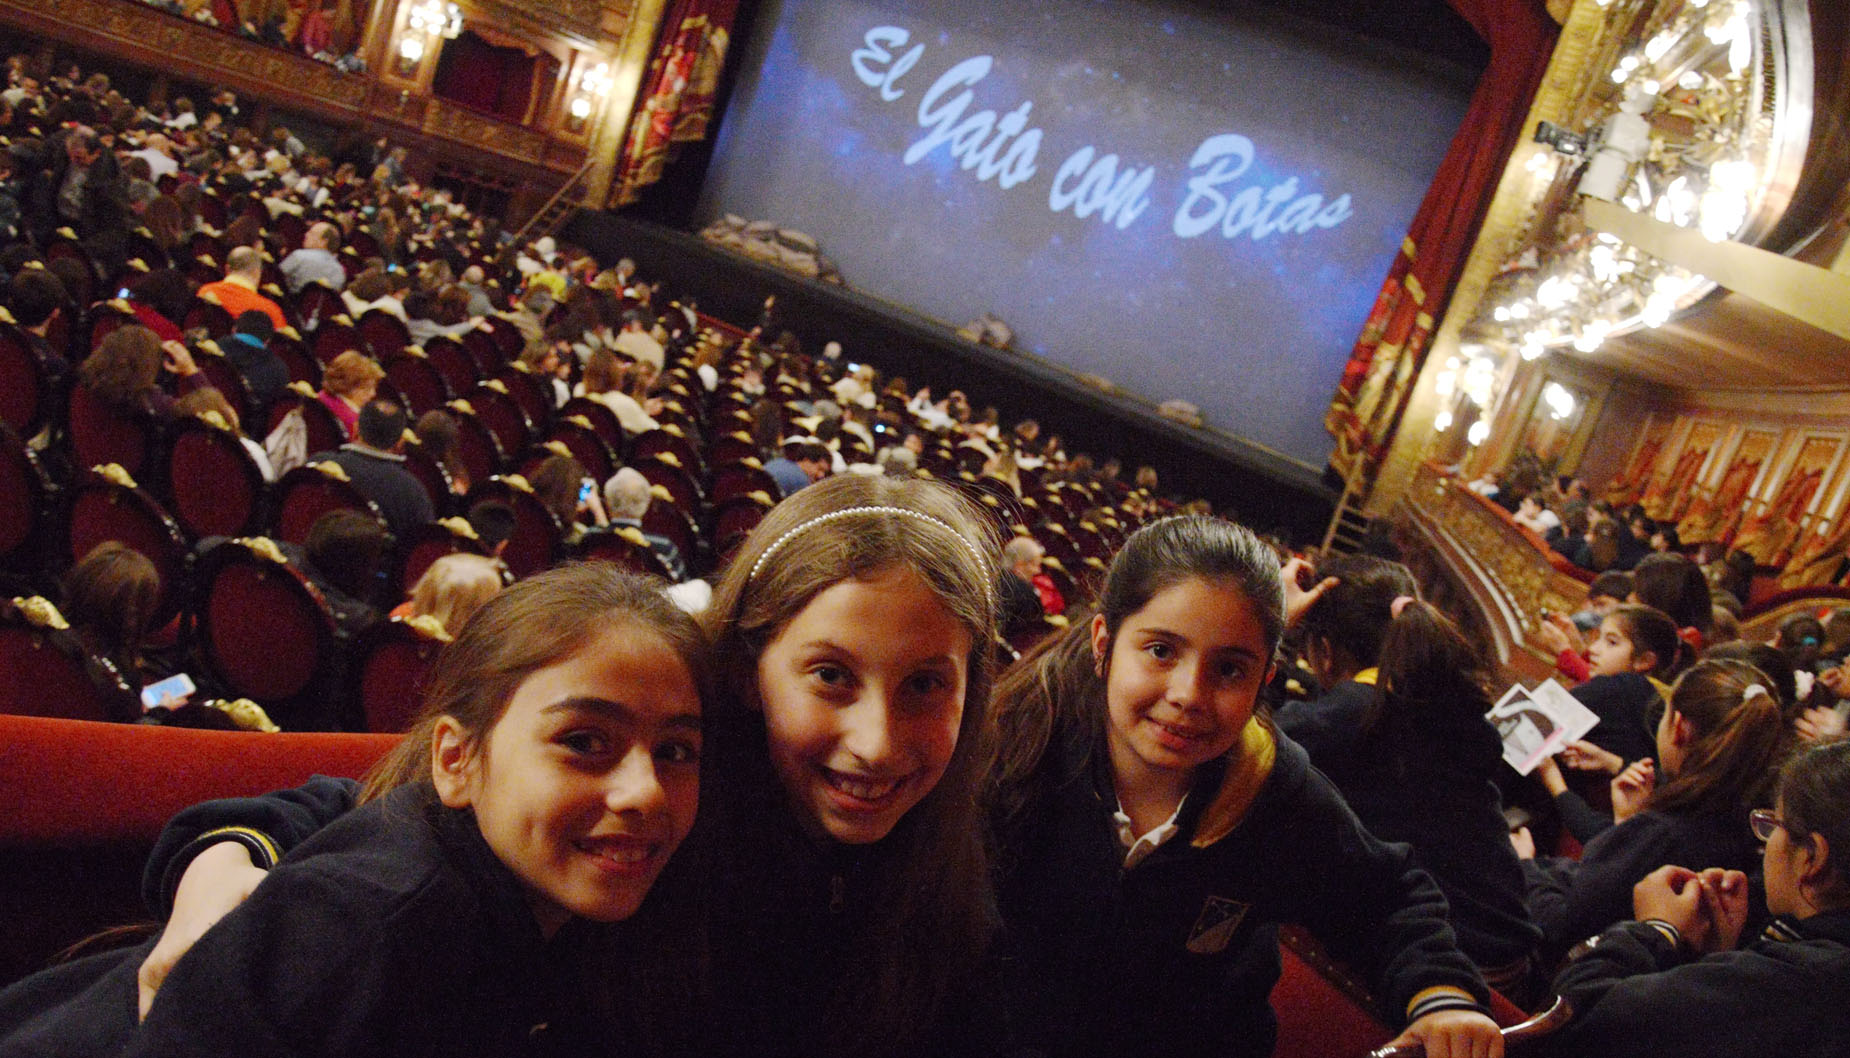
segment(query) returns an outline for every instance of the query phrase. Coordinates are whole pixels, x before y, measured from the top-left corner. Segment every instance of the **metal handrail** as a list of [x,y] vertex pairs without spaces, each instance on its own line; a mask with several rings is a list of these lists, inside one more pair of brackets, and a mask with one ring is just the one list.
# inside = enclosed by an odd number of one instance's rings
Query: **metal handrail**
[[529,234],[542,219],[575,187],[582,182],[594,164],[593,159],[588,159],[554,194],[541,208],[533,213],[522,227],[515,233],[514,240],[517,245],[526,242]]

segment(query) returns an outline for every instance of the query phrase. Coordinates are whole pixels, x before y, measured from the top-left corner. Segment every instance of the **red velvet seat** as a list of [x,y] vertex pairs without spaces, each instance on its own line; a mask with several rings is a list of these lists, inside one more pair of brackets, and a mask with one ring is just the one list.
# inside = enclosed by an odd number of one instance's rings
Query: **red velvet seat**
[[[501,345],[490,327],[499,327],[514,330],[511,325],[503,323],[478,328],[464,333],[460,341],[484,374],[492,374],[494,368],[509,361],[512,356],[503,353]],[[520,352],[517,345],[515,353]]]
[[227,310],[214,301],[200,299],[195,301],[186,314],[182,329],[189,331],[199,328],[205,329],[209,338],[222,339],[232,331],[235,322]]
[[443,377],[452,393],[459,395],[469,392],[482,379],[483,374],[474,359],[457,339],[437,335],[424,343],[423,350],[434,369]]
[[174,516],[186,533],[194,539],[212,535],[235,536],[254,531],[263,514],[265,485],[260,468],[237,434],[225,424],[214,424],[199,418],[181,418],[172,426],[166,447],[165,478]]
[[94,395],[80,382],[70,388],[67,410],[67,424],[73,462],[82,467],[114,463],[133,476],[139,476],[149,468],[158,439],[159,427],[152,415],[139,409],[122,409],[105,403]]
[[311,334],[316,332],[321,322],[346,311],[345,305],[338,292],[320,281],[313,281],[305,284],[291,299],[297,315],[305,332]]
[[561,407],[559,415],[563,417],[576,416],[583,419],[620,455],[628,451],[627,436],[614,412],[606,405],[587,397],[574,397]]
[[490,380],[469,390],[465,397],[479,419],[494,435],[503,454],[519,453],[525,449],[533,435],[533,427],[520,405],[508,392],[505,385],[496,380]]
[[356,328],[362,346],[376,360],[384,362],[396,356],[407,346],[412,345],[406,323],[398,317],[381,309],[370,309],[357,321]]
[[525,344],[525,340],[518,328],[511,323],[504,320],[488,320],[485,329],[494,341],[501,361],[506,362],[513,360],[519,355]]
[[483,482],[502,472],[507,465],[508,456],[495,434],[475,413],[473,406],[465,400],[456,400],[444,407],[455,420],[458,428],[456,457],[467,473],[471,483]]
[[291,381],[303,381],[313,390],[319,390],[322,383],[322,367],[309,344],[290,328],[274,332],[267,345],[268,350],[282,361],[288,370]]
[[689,472],[673,453],[665,452],[647,458],[631,457],[631,465],[654,485],[659,485],[671,495],[676,505],[689,512],[697,512],[704,508],[704,498],[701,489]]
[[48,505],[51,487],[36,455],[9,426],[0,422],[0,569],[30,573],[38,572],[34,567],[42,555],[50,513]]
[[768,493],[752,492],[732,497],[716,507],[713,516],[712,538],[719,541],[726,541],[738,534],[747,533],[755,527],[773,507],[775,502]]
[[568,416],[553,423],[545,439],[545,444],[559,443],[585,469],[587,474],[600,483],[608,480],[620,464],[618,455],[587,421],[579,416]]
[[323,316],[313,335],[313,354],[324,365],[330,363],[342,353],[351,350],[366,351],[360,335],[349,317],[341,312],[331,317]]
[[48,416],[49,380],[43,364],[29,345],[23,332],[11,324],[0,322],[0,423],[12,428],[22,437],[33,437],[44,426]]
[[505,504],[515,513],[515,529],[500,556],[516,577],[524,577],[551,567],[564,556],[565,529],[551,510],[547,508],[524,482],[497,476],[482,480],[468,495],[467,505],[471,508],[487,500]]
[[118,722],[133,720],[141,714],[137,689],[131,685],[132,674],[125,676],[106,660],[88,655],[72,630],[58,627],[50,604],[41,598],[16,601],[0,597],[0,672],[7,674],[0,682],[0,714]]
[[745,431],[734,431],[714,439],[709,443],[705,461],[709,467],[718,467],[751,459],[759,459],[759,452],[749,433]]
[[555,415],[553,388],[550,380],[537,374],[520,362],[500,366],[488,375],[499,381],[518,404],[536,429],[544,429],[553,422]]
[[738,496],[760,491],[768,497],[778,496],[779,490],[775,481],[754,456],[744,461],[719,467],[713,471],[710,494],[711,501],[716,507]]
[[672,463],[692,475],[703,473],[704,465],[686,431],[679,426],[669,425],[642,432],[630,440],[630,458],[634,461],[665,455],[673,455]]
[[277,482],[274,491],[275,514],[270,523],[277,538],[295,544],[304,543],[314,522],[326,513],[336,510],[350,510],[368,515],[384,525],[384,519],[379,510],[344,474],[335,463],[310,463],[290,471]]
[[68,530],[65,556],[71,564],[80,560],[99,544],[115,539],[152,561],[161,580],[161,592],[153,627],[165,626],[179,611],[183,595],[187,545],[179,525],[153,497],[114,467],[85,471],[68,493],[67,522]]
[[193,353],[196,365],[204,376],[208,384],[220,391],[237,415],[240,423],[255,422],[253,404],[248,383],[215,342],[208,341],[194,348]]
[[398,550],[402,558],[395,580],[397,597],[406,597],[417,582],[433,563],[446,555],[459,553],[485,555],[486,549],[466,520],[454,517],[423,524],[410,531],[407,539],[398,542]]
[[355,706],[367,732],[398,733],[405,731],[418,714],[422,703],[424,678],[444,642],[412,622],[391,618],[372,625],[357,637],[349,652],[347,700]]
[[420,443],[407,439],[400,453],[405,457],[404,468],[417,479],[431,501],[433,511],[439,518],[449,514],[455,509],[456,497],[452,491],[454,482],[448,470],[436,461],[432,454]]
[[632,572],[659,577],[672,582],[673,578],[665,562],[638,530],[631,526],[618,529],[588,532],[573,550],[575,557],[587,561],[601,561],[610,562]]
[[652,503],[642,519],[642,527],[645,532],[665,537],[672,542],[691,572],[696,562],[702,535],[693,514],[676,506],[666,489],[651,485]]
[[441,407],[456,395],[443,375],[422,351],[409,346],[390,360],[386,368],[386,375],[402,396],[404,404],[413,418]]
[[335,727],[339,712],[328,699],[325,675],[337,667],[334,618],[322,596],[300,571],[261,546],[241,541],[226,541],[203,556],[199,562],[198,652],[210,676],[232,696],[251,698],[264,707],[274,721],[286,730],[326,730]]
[[47,263],[66,258],[82,265],[81,273],[72,269],[68,277],[60,277],[67,283],[75,281],[76,289],[67,288],[66,293],[75,304],[81,308],[87,307],[98,300],[95,277],[98,273],[91,256],[69,227],[59,227],[43,248],[44,257]]

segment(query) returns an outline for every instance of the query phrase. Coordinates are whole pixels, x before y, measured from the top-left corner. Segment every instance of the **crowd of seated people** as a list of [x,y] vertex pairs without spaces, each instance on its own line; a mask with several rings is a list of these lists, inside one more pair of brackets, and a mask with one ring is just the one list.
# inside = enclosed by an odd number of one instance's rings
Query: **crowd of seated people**
[[[838,346],[809,357],[773,313],[750,330],[702,316],[623,262],[611,268],[548,238],[519,246],[436,190],[373,180],[311,154],[265,158],[239,125],[194,126],[166,141],[178,165],[155,201],[180,218],[166,244],[134,224],[114,158],[159,136],[138,109],[70,78],[42,78],[19,98],[37,142],[19,138],[10,152],[22,200],[50,207],[0,252],[7,267],[5,338],[30,353],[53,412],[4,433],[61,487],[88,480],[66,408],[77,385],[123,423],[149,423],[158,450],[184,421],[214,419],[269,484],[248,536],[278,535],[277,555],[313,586],[342,651],[380,621],[407,620],[446,638],[506,584],[572,558],[607,559],[693,586],[714,575],[775,505],[833,474],[927,476],[962,488],[1007,542],[997,593],[1007,604],[1005,663],[1082,611],[1127,535],[1166,514],[1205,507],[1160,496],[1154,471],[1075,451],[1031,420],[1008,425],[958,390],[943,397],[846,361]],[[1603,567],[1584,612],[1550,623],[1562,675],[1603,724],[1523,781],[1499,764],[1495,729],[1481,718],[1494,688],[1449,617],[1425,602],[1397,562],[1297,556],[1301,588],[1328,577],[1291,638],[1274,694],[1281,728],[1304,743],[1370,827],[1412,846],[1445,887],[1466,952],[1510,994],[1534,999],[1572,943],[1630,918],[1632,889],[1668,864],[1691,869],[1699,887],[1756,864],[1748,813],[1774,809],[1771,780],[1794,746],[1840,737],[1850,682],[1850,613],[1788,621],[1774,644],[1727,643],[1704,575],[1660,528],[1610,512],[1600,534],[1567,535],[1598,506],[1573,482],[1508,503],[1522,523]],[[202,665],[200,585],[171,585],[180,615],[155,628],[160,565],[124,542],[72,556],[48,518],[38,562],[7,568],[9,580],[57,598],[89,649],[142,683],[187,670],[208,697],[227,692]],[[181,504],[184,481],[153,452],[134,491],[156,510]],[[235,540],[184,537],[183,577]],[[1511,839],[1498,814],[1511,801],[1531,810],[1533,826]],[[118,196],[122,210],[90,209],[93,195]],[[672,597],[694,609],[709,597],[696,589]],[[329,724],[352,722],[350,709],[316,713]],[[313,491],[334,509],[294,506]],[[109,138],[91,125],[112,108]],[[1580,861],[1547,855],[1586,845]]]

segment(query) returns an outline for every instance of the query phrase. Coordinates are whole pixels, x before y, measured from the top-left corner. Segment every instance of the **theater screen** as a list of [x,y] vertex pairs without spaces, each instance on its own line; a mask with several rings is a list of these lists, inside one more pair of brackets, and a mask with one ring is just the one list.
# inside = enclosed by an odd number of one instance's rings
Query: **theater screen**
[[1319,470],[1331,446],[1320,422],[1351,346],[1469,100],[1468,75],[1257,8],[1217,9],[1134,0],[766,0],[725,116],[698,210],[702,224],[730,214],[810,234],[851,288],[954,327],[992,311],[1013,329],[1016,347],[1157,402],[1185,399],[1214,427]]

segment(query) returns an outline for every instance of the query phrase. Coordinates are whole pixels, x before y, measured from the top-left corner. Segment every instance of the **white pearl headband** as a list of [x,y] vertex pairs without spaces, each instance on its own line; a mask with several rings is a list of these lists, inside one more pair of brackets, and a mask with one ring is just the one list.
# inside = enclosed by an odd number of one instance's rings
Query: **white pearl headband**
[[987,584],[988,566],[977,547],[948,523],[938,518],[915,510],[892,506],[863,506],[844,509],[824,514],[789,529],[773,541],[754,562],[747,577],[748,582],[755,579],[766,564],[781,548],[797,535],[815,526],[853,516],[865,514],[879,514],[900,516],[920,520],[942,528],[958,540],[974,559]]

